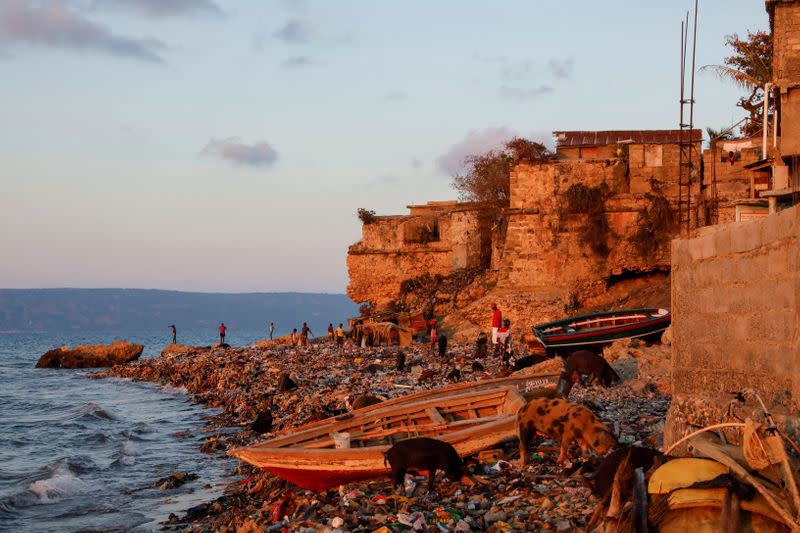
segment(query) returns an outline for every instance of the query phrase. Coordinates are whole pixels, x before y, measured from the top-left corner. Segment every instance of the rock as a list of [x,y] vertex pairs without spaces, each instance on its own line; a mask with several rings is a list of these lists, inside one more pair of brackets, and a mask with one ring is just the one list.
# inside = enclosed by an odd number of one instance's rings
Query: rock
[[673,339],[672,329],[671,324],[670,326],[666,328],[662,334],[661,340],[662,344],[670,346],[672,345]]
[[109,367],[120,364],[124,364],[138,359],[145,346],[123,341],[116,341],[109,345],[80,345],[73,348],[63,347],[49,351],[42,355],[36,364],[36,368],[86,368]]
[[178,471],[174,475],[157,480],[154,486],[162,490],[176,488],[190,481],[196,480],[198,478],[197,474],[189,473]]
[[488,523],[499,521],[505,521],[508,516],[506,512],[502,511],[492,512],[491,511],[484,514],[484,520]]

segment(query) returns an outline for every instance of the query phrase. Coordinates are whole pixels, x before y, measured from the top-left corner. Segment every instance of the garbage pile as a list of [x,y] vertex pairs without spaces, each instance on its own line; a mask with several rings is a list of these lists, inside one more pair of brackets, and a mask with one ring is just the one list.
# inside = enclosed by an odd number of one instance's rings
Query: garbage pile
[[[486,459],[468,458],[467,464],[474,486],[444,480],[441,472],[434,492],[428,492],[424,478],[409,476],[401,494],[393,492],[388,478],[351,484],[320,494],[298,488],[281,479],[243,463],[232,473],[241,479],[230,484],[220,499],[190,509],[184,516],[172,516],[165,528],[188,531],[404,531],[408,530],[475,531],[570,531],[583,529],[598,503],[586,477],[598,462],[589,458],[566,469],[555,464],[559,444],[551,439],[537,442],[525,469],[518,468],[519,450],[516,442],[508,443]],[[511,371],[492,355],[476,360],[472,345],[451,344],[443,359],[428,346],[361,348],[320,343],[304,347],[262,343],[258,347],[232,348],[169,347],[159,358],[147,359],[96,373],[97,377],[111,376],[152,381],[185,388],[198,402],[223,410],[211,419],[209,432],[201,447],[202,451],[223,453],[233,447],[244,446],[287,433],[304,424],[340,414],[348,408],[348,400],[367,394],[388,399],[421,390],[437,388],[455,381],[470,382],[506,375]],[[658,385],[630,387],[625,379],[647,380],[625,355],[613,363],[624,382],[614,388],[574,386],[569,399],[586,404],[624,443],[653,444],[660,434],[670,398]],[[258,415],[268,409],[271,414],[271,431],[258,433],[249,429]],[[522,372],[552,371],[560,363],[549,361]],[[645,353],[652,348],[640,346],[635,349]],[[295,387],[283,386],[286,377]]]

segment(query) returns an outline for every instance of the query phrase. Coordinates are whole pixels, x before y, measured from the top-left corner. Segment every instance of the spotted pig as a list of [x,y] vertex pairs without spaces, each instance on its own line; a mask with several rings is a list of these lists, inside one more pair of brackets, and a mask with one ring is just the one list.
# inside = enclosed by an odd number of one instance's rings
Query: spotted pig
[[573,440],[577,440],[584,453],[589,447],[598,453],[604,454],[617,446],[617,441],[607,428],[586,407],[560,399],[541,398],[533,400],[518,411],[516,423],[520,444],[520,465],[525,466],[527,452],[537,431],[561,441],[558,463],[562,464],[566,462],[568,449]]

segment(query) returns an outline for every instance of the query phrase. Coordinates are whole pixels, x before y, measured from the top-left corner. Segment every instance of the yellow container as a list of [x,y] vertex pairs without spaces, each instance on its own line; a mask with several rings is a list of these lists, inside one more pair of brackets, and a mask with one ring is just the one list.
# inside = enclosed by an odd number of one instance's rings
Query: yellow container
[[478,460],[483,463],[493,463],[498,461],[504,458],[504,454],[502,450],[498,449],[492,449],[479,452],[478,456]]

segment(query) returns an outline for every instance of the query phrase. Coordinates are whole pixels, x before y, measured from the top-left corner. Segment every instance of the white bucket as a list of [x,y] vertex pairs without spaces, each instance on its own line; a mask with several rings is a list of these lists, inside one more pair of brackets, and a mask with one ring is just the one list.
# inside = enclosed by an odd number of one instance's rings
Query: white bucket
[[336,449],[345,449],[350,448],[350,434],[346,432],[340,433],[333,433],[332,435]]

